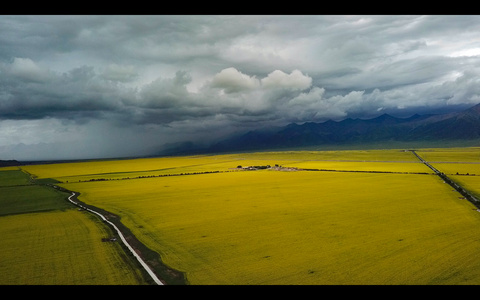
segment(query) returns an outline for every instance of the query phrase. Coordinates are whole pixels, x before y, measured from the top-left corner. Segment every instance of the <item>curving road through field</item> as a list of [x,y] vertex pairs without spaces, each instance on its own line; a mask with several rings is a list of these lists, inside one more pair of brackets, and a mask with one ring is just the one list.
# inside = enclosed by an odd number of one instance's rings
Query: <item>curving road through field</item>
[[99,216],[102,220],[110,225],[116,230],[122,241],[125,245],[131,252],[136,258],[145,270],[151,277],[157,285],[163,285],[163,283],[150,268],[144,261],[135,251],[129,244],[126,240],[124,236],[117,226],[108,220],[101,214],[95,211],[83,206],[79,203],[78,203],[71,199],[71,198],[75,196],[75,192],[72,192],[72,195],[68,197],[68,200],[75,205]]

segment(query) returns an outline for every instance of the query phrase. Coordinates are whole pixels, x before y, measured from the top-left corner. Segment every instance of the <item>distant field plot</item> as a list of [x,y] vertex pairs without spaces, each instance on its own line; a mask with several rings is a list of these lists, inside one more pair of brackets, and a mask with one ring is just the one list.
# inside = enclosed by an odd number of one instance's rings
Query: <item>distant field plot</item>
[[[411,153],[400,150],[348,150],[343,151],[297,151],[275,152],[261,152],[215,155],[207,155],[137,159],[109,161],[96,161],[24,166],[22,168],[38,178],[54,178],[63,182],[72,182],[107,179],[111,180],[153,176],[176,175],[188,173],[207,172],[218,171],[223,172],[230,171],[238,166],[278,165],[317,168],[338,168],[343,170],[350,169],[370,170],[372,166],[381,171],[394,171],[403,170],[415,172],[423,169],[416,158]],[[351,165],[335,163],[334,162],[349,162],[378,162],[378,164]],[[396,163],[412,163],[410,164],[394,164]]]
[[[175,269],[185,272],[190,284],[480,284],[480,263],[474,254],[480,250],[480,215],[468,201],[459,199],[459,195],[435,175],[390,174],[298,171],[284,172],[261,170],[139,179],[135,180],[91,182],[61,184],[67,188],[81,192],[81,200],[120,215],[124,224],[145,244],[161,254],[163,261]],[[291,154],[290,159],[298,161],[298,157]]]
[[28,186],[15,187],[0,187],[0,216],[5,215],[31,212],[46,211],[59,209],[72,208],[72,207],[65,199],[66,195],[43,186],[33,185]]
[[409,151],[394,149],[389,149],[387,150],[353,150],[331,151],[295,151],[273,152],[262,152],[238,154],[231,155],[234,157],[244,157],[250,159],[264,160],[295,161],[314,161],[323,160],[346,161],[398,161],[417,162],[417,160]]
[[344,151],[298,151],[276,152],[263,152],[243,154],[239,154],[236,156],[243,158],[248,165],[260,165],[268,163],[270,165],[278,164],[282,166],[310,169],[319,169],[349,171],[367,171],[390,172],[426,172],[431,173],[431,170],[425,167],[411,152],[402,150],[346,150]]
[[208,171],[220,169],[226,170],[236,167],[236,158],[226,157],[221,156],[212,158],[208,156],[190,156],[186,157],[177,157],[159,158],[139,159],[108,161],[97,161],[40,165],[33,165],[21,167],[39,178],[54,178],[64,182],[81,181],[104,178],[113,179],[120,179],[137,177],[142,176],[155,176],[165,174],[178,174],[188,172]]
[[210,165],[222,164],[242,159],[235,155],[222,155],[214,156],[205,155],[201,156],[186,156],[170,157],[148,158],[129,159],[121,160],[107,160],[61,163],[22,166],[23,169],[34,174],[39,178],[54,178],[72,176],[110,174],[120,174],[119,176],[129,173],[138,173],[150,171],[164,171],[195,167],[196,168],[209,168]]
[[458,163],[465,162],[475,162],[480,163],[480,147],[468,147],[466,148],[446,148],[424,149],[418,150],[417,153],[423,157],[427,161],[432,163],[437,162],[454,162]]
[[480,163],[432,163],[432,165],[440,171],[448,175],[457,175],[457,173],[463,175],[476,175],[480,176]]
[[480,148],[476,147],[472,147],[468,148],[450,148],[428,149],[417,151],[420,156],[431,164],[440,171],[446,174],[459,174],[480,175]]
[[30,184],[29,175],[19,170],[1,170],[0,175],[0,216],[4,215],[53,210],[60,209],[71,208],[71,205],[65,201],[66,194],[56,190],[42,186]]
[[451,148],[431,149],[427,149],[417,152],[426,160],[438,170],[446,174],[453,180],[472,193],[478,198],[480,198],[480,147],[469,147],[467,148]]
[[463,176],[452,175],[450,178],[474,195],[476,198],[480,200],[480,176]]
[[346,171],[384,172],[427,173],[433,173],[433,171],[420,162],[413,162],[409,163],[399,162],[367,162],[359,161],[355,162],[343,161],[308,161],[306,162],[287,163],[283,166],[288,166],[307,169],[318,169]]
[[20,215],[0,217],[0,235],[2,239],[0,246],[0,285],[100,285],[123,284],[142,284],[141,274],[122,258],[118,243],[101,241],[102,238],[108,238],[110,233],[89,218],[86,213],[70,209],[66,211],[57,211],[42,213],[33,213]]
[[9,168],[0,168],[0,187],[9,186],[22,185],[26,185],[31,184],[27,175],[16,167],[11,167]]

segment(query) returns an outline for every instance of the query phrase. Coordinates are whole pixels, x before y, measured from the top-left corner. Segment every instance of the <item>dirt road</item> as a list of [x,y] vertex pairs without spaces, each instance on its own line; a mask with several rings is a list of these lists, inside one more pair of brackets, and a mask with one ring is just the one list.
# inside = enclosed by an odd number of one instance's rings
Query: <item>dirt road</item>
[[89,208],[85,207],[71,199],[76,195],[74,194],[76,193],[72,192],[72,195],[68,197],[68,200],[75,205],[79,207],[97,215],[105,222],[112,226],[115,229],[119,236],[122,241],[125,245],[131,252],[136,258],[148,274],[149,274],[156,284],[160,285],[164,285],[164,284],[156,275],[144,261],[129,244],[122,233],[118,228],[118,227],[108,220],[101,214]]

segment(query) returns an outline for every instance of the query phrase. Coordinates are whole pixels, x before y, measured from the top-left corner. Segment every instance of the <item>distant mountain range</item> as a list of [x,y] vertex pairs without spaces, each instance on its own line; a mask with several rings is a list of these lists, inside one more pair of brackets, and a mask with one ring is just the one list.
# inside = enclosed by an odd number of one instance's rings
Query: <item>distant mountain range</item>
[[437,115],[420,115],[416,114],[408,118],[399,118],[386,114],[370,119],[356,119],[348,118],[341,121],[334,121],[330,120],[322,123],[308,122],[301,124],[292,124],[273,130],[253,130],[242,135],[229,138],[214,144],[208,148],[198,149],[191,142],[176,146],[173,152],[186,154],[193,153],[214,153],[289,148],[296,148],[325,145],[352,145],[388,142],[437,141],[459,141],[480,139],[480,103],[464,111]]
[[0,167],[15,166],[19,166],[23,164],[15,160],[0,160]]

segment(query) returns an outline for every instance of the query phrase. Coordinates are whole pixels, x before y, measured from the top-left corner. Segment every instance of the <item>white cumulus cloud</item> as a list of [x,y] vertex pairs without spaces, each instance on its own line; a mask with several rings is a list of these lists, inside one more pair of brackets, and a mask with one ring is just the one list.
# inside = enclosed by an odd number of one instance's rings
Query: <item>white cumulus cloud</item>
[[223,89],[227,93],[238,92],[247,90],[251,90],[255,89],[259,87],[259,80],[254,77],[256,76],[251,77],[243,73],[232,67],[224,69],[214,76],[210,87]]
[[48,70],[40,67],[32,60],[28,58],[21,58],[15,57],[10,67],[10,73],[14,76],[23,80],[37,82],[44,82],[48,79],[50,75]]
[[272,72],[266,77],[261,80],[262,86],[268,88],[287,88],[303,90],[309,88],[312,83],[312,78],[303,74],[300,70],[295,70],[288,74],[280,70],[276,70]]

